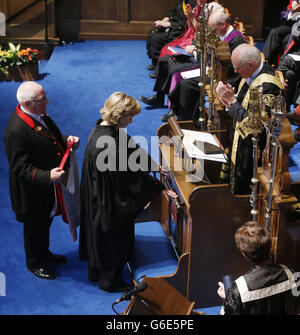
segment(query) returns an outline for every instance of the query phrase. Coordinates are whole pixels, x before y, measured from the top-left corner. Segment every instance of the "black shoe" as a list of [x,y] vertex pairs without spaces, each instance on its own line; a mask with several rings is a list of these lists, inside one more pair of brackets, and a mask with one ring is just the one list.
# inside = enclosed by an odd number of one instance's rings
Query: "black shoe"
[[155,79],[157,78],[157,75],[154,73],[150,73],[149,76],[150,78]]
[[50,280],[52,280],[56,278],[55,274],[52,272],[51,272],[45,265],[38,268],[34,268],[30,269],[29,267],[29,271],[33,273],[36,277],[43,279]]
[[176,115],[174,113],[171,109],[168,113],[162,116],[161,115],[161,119],[163,122],[167,122],[169,119],[170,118]]
[[290,122],[295,125],[299,126],[300,124],[300,106],[297,106],[295,110],[293,111],[288,112],[286,115]]
[[51,253],[46,257],[45,262],[50,263],[63,264],[67,263],[67,258],[65,256],[61,255],[56,255]]
[[103,283],[100,284],[99,282],[99,288],[102,290],[109,292],[123,292],[128,291],[134,287],[132,286],[131,286],[122,281],[119,282],[111,284],[101,282]]
[[156,96],[158,95],[154,95],[150,97],[147,97],[141,96],[139,99],[144,103],[153,107],[155,107],[159,108],[164,106],[164,99],[161,99]]
[[293,133],[296,140],[297,141],[299,142],[300,140],[300,127],[296,129],[296,131],[295,129]]
[[155,66],[152,64],[151,64],[147,66],[147,69],[151,71],[155,70]]

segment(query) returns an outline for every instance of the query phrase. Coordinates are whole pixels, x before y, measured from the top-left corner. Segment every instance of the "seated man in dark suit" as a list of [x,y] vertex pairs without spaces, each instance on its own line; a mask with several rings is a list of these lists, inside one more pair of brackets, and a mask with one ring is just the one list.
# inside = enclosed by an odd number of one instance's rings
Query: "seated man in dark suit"
[[277,66],[278,64],[278,60],[279,56],[283,54],[288,44],[292,27],[295,22],[299,19],[300,15],[299,11],[300,9],[300,4],[298,4],[298,1],[290,0],[289,4],[285,10],[281,12],[281,22],[279,26],[272,29],[269,34],[266,41],[262,51],[265,56],[266,61],[270,64]]
[[[199,100],[200,91],[198,85],[201,80],[201,76],[189,79],[185,79],[178,82],[174,89],[170,91],[169,98],[171,105],[171,112],[163,116],[161,120],[166,121],[171,116],[175,114],[181,120],[191,120],[193,112]],[[208,25],[217,27],[217,33],[220,40],[228,42],[230,53],[239,45],[246,42],[246,41],[242,34],[231,25],[228,15],[221,11],[216,12],[211,14],[208,21]],[[234,72],[232,65],[230,63],[227,74],[228,81],[233,87],[237,88],[241,78],[239,74]]]
[[[277,69],[282,72],[284,77],[287,82],[285,93],[286,104],[287,110],[287,116],[291,122],[297,125],[300,125],[300,91],[299,87],[300,69],[300,21],[297,21],[293,26],[291,35],[292,33],[294,44],[292,53],[288,53],[281,57],[281,62]],[[296,107],[295,110],[291,111],[291,106],[293,103]]]
[[[230,85],[219,82],[217,88],[217,93],[220,100],[227,108],[227,113],[232,117],[234,133],[232,136],[228,157],[229,161],[229,174],[226,181],[230,183],[232,193],[239,194],[250,194],[251,179],[253,175],[252,138],[252,134],[247,132],[246,125],[248,118],[248,107],[251,88],[263,87],[263,98],[266,112],[270,115],[270,112],[276,98],[281,92],[281,84],[274,75],[274,70],[269,64],[262,62],[260,50],[249,44],[241,44],[233,50],[231,57],[232,64],[235,70],[242,78],[238,89],[237,96],[235,96],[235,89]],[[262,133],[258,144],[262,153],[265,145],[266,135]]]
[[184,11],[184,6],[189,3],[193,8],[196,4],[196,0],[177,0],[173,8],[166,13],[165,17],[161,20],[157,20],[153,23],[155,28],[152,28],[148,36],[146,44],[147,51],[148,57],[152,60],[152,64],[147,67],[150,70],[154,70],[157,64],[161,49],[168,43],[182,35],[184,32],[186,21],[186,17]]
[[[140,100],[146,104],[151,106],[154,108],[160,108],[164,106],[165,95],[169,92],[171,81],[173,74],[181,70],[195,66],[193,61],[194,59],[193,55],[188,53],[188,55],[175,55],[171,56],[167,54],[161,57],[156,68],[157,78],[153,89],[156,93],[155,95],[148,97],[141,96]],[[181,45],[185,45],[185,49],[187,50],[195,37],[197,26],[197,22],[196,20],[199,14],[199,10],[200,4],[203,0],[197,0],[198,5],[192,10],[191,6],[187,6],[188,29],[186,29],[185,33],[178,42]],[[222,9],[225,10],[222,6],[215,2],[211,2],[207,5],[204,5],[207,10],[206,12],[207,14],[210,10],[214,11]]]

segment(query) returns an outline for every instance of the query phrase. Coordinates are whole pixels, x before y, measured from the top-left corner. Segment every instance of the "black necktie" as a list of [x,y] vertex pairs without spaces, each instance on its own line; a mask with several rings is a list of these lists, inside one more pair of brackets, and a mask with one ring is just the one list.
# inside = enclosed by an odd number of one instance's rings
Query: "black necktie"
[[56,138],[58,140],[63,143],[60,131],[59,130],[55,124],[48,115],[44,115],[41,117],[48,129]]
[[43,115],[42,117],[41,115],[41,118],[49,130],[51,130],[53,127],[53,122],[52,124],[51,120],[47,115]]

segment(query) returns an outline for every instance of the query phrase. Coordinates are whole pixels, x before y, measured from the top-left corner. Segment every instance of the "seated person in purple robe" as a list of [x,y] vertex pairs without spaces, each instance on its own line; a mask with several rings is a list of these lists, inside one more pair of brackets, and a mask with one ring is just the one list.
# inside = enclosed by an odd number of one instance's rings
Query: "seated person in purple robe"
[[[182,80],[179,79],[175,87],[171,88],[169,96],[171,111],[162,118],[164,122],[171,116],[175,114],[180,120],[191,120],[192,118],[193,112],[199,100],[200,90],[198,85],[201,80],[200,76]],[[228,15],[221,11],[216,12],[211,14],[208,21],[208,25],[217,27],[217,33],[221,41],[226,41],[229,47],[230,53],[239,45],[246,42],[244,36],[231,25]],[[234,87],[237,88],[242,76],[237,73],[235,73],[231,63],[229,64],[227,75],[228,82]],[[177,73],[176,75],[182,78],[181,73]]]

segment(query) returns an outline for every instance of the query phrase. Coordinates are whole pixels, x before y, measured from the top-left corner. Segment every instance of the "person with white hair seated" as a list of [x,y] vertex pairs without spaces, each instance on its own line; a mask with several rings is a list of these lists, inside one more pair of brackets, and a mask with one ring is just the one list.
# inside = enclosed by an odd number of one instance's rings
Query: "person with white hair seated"
[[[153,63],[147,66],[147,70],[155,70],[161,50],[165,45],[169,43],[173,40],[179,37],[183,34],[185,29],[186,17],[184,11],[186,5],[190,3],[193,8],[196,4],[196,0],[177,0],[172,8],[165,15],[163,19],[157,20],[153,22],[153,27],[150,31],[146,42],[147,54]],[[151,72],[150,78],[152,74]]]
[[[198,108],[199,100],[199,83],[202,77],[198,76],[193,78],[183,79],[182,75],[184,75],[186,70],[184,70],[175,74],[172,80],[169,96],[171,111],[161,119],[166,122],[169,117],[176,115],[178,120],[192,120],[194,110]],[[209,16],[208,25],[212,27],[216,27],[216,32],[220,40],[228,43],[230,54],[239,45],[246,42],[244,36],[232,26],[228,15],[222,11],[216,11]],[[227,69],[227,81],[237,89],[242,76],[235,72],[230,62]],[[199,65],[198,69],[200,69]]]
[[[162,108],[164,105],[165,95],[169,93],[172,78],[175,73],[182,70],[196,66],[194,59],[193,53],[197,47],[192,43],[195,37],[197,26],[197,18],[200,13],[200,4],[207,1],[197,0],[197,5],[191,13],[191,9],[187,9],[189,18],[192,23],[190,27],[186,32],[184,36],[174,41],[162,49],[159,61],[156,70],[157,77],[153,90],[157,93],[154,95],[149,97],[141,96],[139,99],[144,103],[151,106],[153,108]],[[216,2],[210,2],[209,4],[205,4],[206,13],[211,13],[218,10],[225,10],[222,6]],[[186,51],[187,55],[172,53],[168,48],[172,46],[180,47]]]
[[[236,194],[250,194],[250,189],[251,179],[253,174],[252,167],[252,135],[247,133],[245,126],[247,121],[250,96],[250,89],[263,86],[263,98],[266,112],[270,114],[271,109],[273,106],[276,98],[280,93],[282,89],[281,84],[275,76],[273,67],[262,61],[260,50],[249,44],[242,44],[233,50],[231,57],[231,61],[236,73],[239,73],[242,78],[236,96],[234,88],[230,84],[226,84],[219,82],[216,90],[220,100],[227,109],[227,113],[232,117],[234,133],[231,136],[231,147],[229,151],[229,157],[230,173],[227,177],[231,187],[231,191]],[[261,153],[264,149],[266,137],[262,132],[259,143]]]

